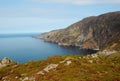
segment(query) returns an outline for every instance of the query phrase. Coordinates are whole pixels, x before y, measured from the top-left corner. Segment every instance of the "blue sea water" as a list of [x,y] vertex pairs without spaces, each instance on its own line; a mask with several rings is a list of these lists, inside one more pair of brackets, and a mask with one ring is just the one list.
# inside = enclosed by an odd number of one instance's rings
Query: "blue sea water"
[[45,59],[50,56],[59,55],[75,54],[86,54],[86,51],[83,50],[75,47],[66,47],[60,46],[56,44],[48,42],[44,42],[43,40],[34,38],[31,36],[5,36],[5,37],[3,36],[1,37],[0,38],[0,59],[5,58],[3,57],[8,57],[14,61],[21,63],[27,62],[33,60],[40,60]]

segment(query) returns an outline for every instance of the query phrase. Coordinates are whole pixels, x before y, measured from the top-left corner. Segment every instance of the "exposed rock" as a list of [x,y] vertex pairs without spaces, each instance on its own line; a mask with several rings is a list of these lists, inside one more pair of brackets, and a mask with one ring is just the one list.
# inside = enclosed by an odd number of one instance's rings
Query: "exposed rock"
[[39,71],[37,74],[40,75],[38,74],[43,75],[45,74],[43,71]]
[[5,57],[1,60],[1,64],[8,64],[12,62],[9,58]]
[[116,12],[113,12],[105,14],[100,15],[98,16],[94,16],[86,18],[74,24],[73,24],[66,28],[61,30],[58,30],[54,31],[56,30],[46,33],[42,34],[38,36],[37,37],[37,38],[41,38],[45,40],[46,41],[54,42],[60,44],[58,45],[69,46],[78,46],[82,48],[91,49],[101,49],[99,50],[107,49],[112,48],[110,49],[120,50],[120,40],[119,42],[120,38],[120,11]]
[[9,58],[5,57],[0,61],[0,67],[3,67],[11,63],[12,62]]
[[14,78],[18,79],[20,77],[17,76]]
[[108,55],[110,54],[117,53],[117,51],[113,50],[112,51],[104,50],[100,53]]
[[25,77],[22,81],[30,80],[29,79],[29,77]]
[[93,60],[88,60],[89,63],[93,63]]
[[49,72],[49,70],[54,69],[59,65],[57,64],[52,64],[48,65],[46,68],[42,69],[46,72]]
[[44,74],[46,73],[44,72],[48,72],[53,69],[54,69],[59,65],[57,64],[51,64],[49,65],[43,69],[43,70],[38,72],[37,74],[45,75]]
[[73,62],[69,60],[68,62],[67,60],[65,65],[69,65]]
[[93,58],[97,58],[99,56],[96,54],[92,54],[91,57]]
[[74,58],[68,57],[64,60],[62,61],[60,61],[60,63],[64,63],[65,65],[69,65],[73,62],[71,60]]
[[[42,70],[36,73],[39,75],[44,75],[46,71],[47,72],[48,72],[53,69],[57,68],[59,64],[51,64],[49,65]],[[70,60],[74,58],[68,57],[64,60],[59,62],[60,64],[63,63],[65,64],[63,65],[69,65],[73,62]]]
[[35,78],[33,77],[23,77],[25,78],[21,78],[18,80],[23,81],[35,81]]

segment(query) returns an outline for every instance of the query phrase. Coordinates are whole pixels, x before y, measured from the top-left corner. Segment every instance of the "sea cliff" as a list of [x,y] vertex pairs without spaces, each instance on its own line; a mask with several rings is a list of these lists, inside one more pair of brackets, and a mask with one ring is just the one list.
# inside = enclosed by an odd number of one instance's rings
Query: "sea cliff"
[[37,38],[41,38],[45,40],[46,41],[53,42],[63,46],[76,46],[87,49],[103,50],[107,49],[111,50],[115,50],[119,51],[120,49],[120,11],[116,12],[113,12],[107,13],[97,16],[93,16],[85,18],[84,19],[73,24],[64,29],[51,31],[46,33],[41,34],[35,37]]

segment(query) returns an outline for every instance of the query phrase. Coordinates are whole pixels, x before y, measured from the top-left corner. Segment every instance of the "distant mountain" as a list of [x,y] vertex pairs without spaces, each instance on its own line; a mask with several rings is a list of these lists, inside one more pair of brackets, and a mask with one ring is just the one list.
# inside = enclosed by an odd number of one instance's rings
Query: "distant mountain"
[[77,46],[82,48],[91,49],[98,49],[102,50],[103,49],[116,50],[120,50],[120,11],[116,12],[112,12],[104,14],[97,16],[93,16],[85,18],[82,20],[73,24],[68,27],[64,29],[51,31],[51,32],[44,33],[37,36],[35,37],[40,38],[41,38],[45,40],[46,41],[58,43],[59,45],[68,46]]

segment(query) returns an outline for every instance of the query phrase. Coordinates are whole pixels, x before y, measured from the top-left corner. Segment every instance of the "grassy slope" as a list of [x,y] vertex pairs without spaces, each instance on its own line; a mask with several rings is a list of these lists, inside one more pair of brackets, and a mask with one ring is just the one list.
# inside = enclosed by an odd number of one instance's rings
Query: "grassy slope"
[[[36,79],[36,81],[120,81],[120,54],[112,54],[107,56],[103,55],[99,55],[98,57],[94,58],[93,58],[90,56],[86,57],[88,56],[57,56],[49,57],[48,59],[40,61],[32,61],[27,63],[21,64],[19,64],[13,63],[5,67],[0,69],[0,77],[1,81],[3,77],[7,76],[6,80],[7,79],[8,79],[12,81],[19,81],[19,78],[28,76],[29,77],[35,77]],[[59,62],[64,60],[66,58],[71,58],[69,59],[73,62],[69,65],[65,65],[64,63],[59,64],[59,66],[55,69],[54,70],[50,70],[50,72],[46,73],[43,75],[37,75],[36,73],[40,71],[48,65],[51,64],[58,64]],[[14,78],[17,76],[18,76],[18,78]],[[90,62],[92,59],[92,63]]]

